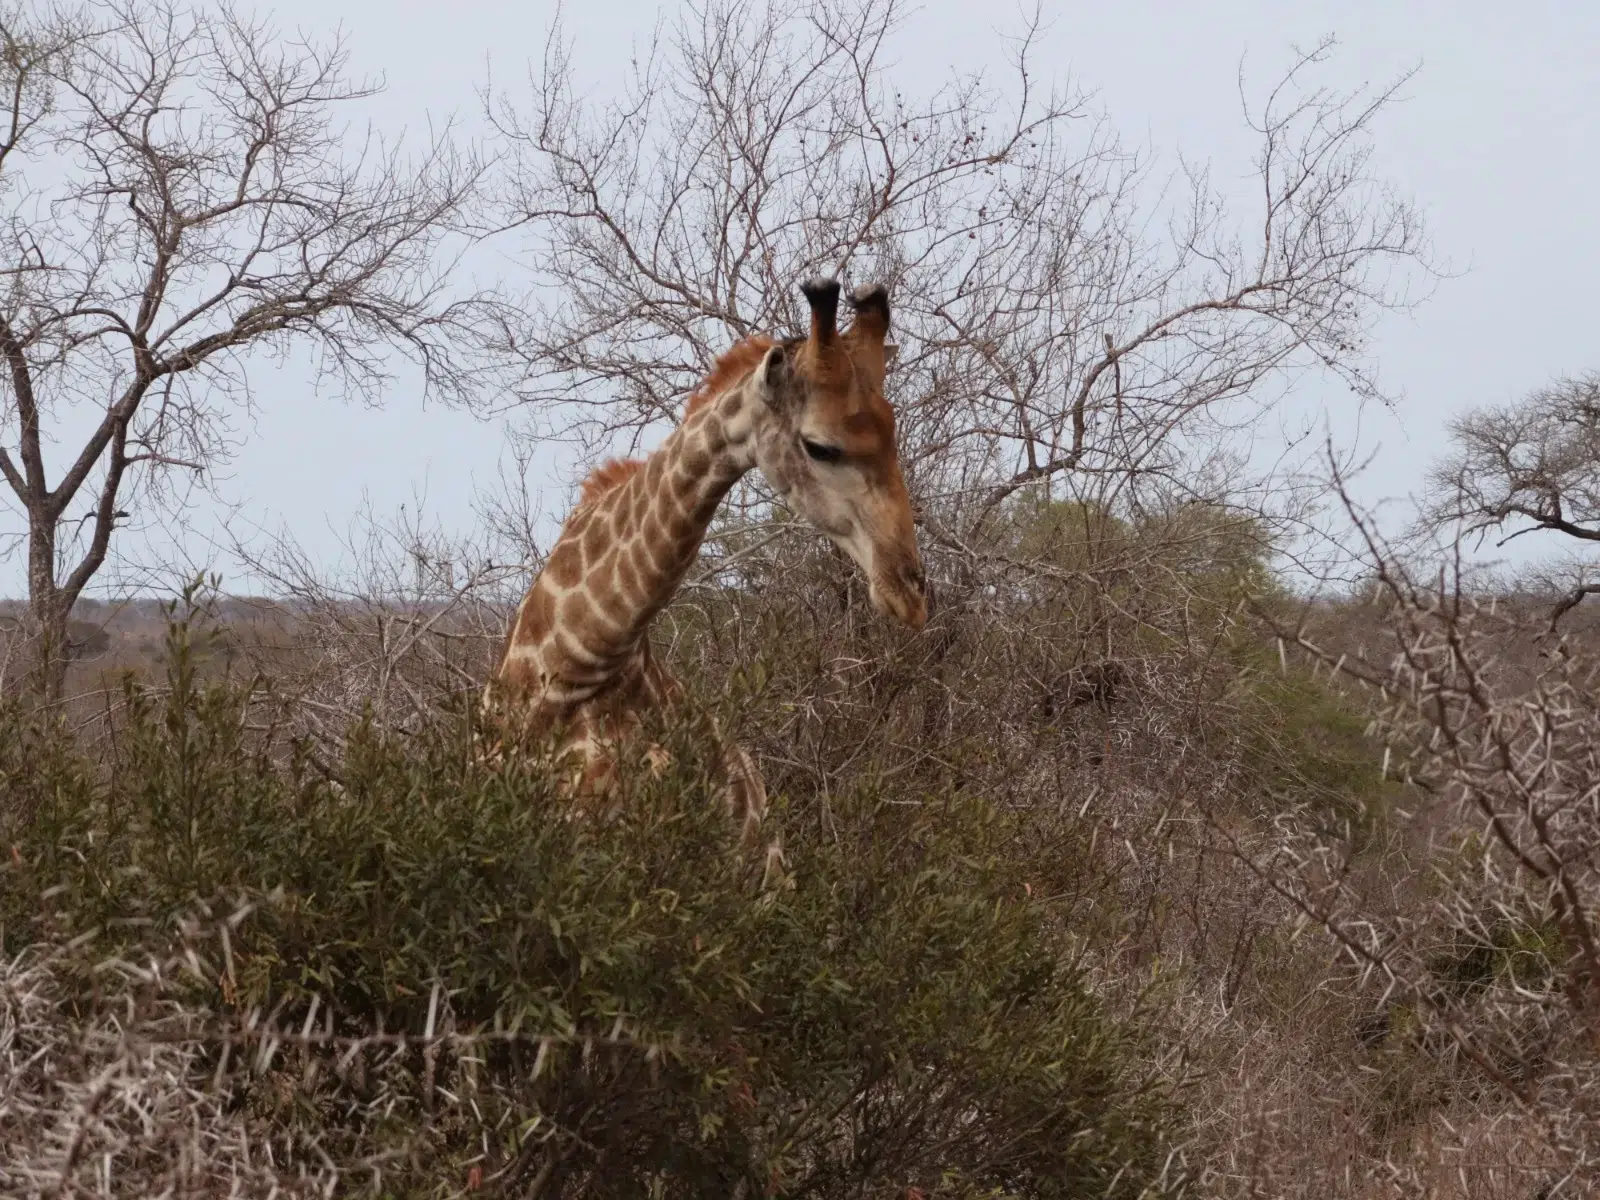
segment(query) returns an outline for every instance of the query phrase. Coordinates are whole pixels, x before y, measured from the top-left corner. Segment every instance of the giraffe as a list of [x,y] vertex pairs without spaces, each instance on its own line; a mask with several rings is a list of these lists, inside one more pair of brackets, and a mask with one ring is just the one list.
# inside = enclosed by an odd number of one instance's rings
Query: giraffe
[[[544,567],[521,602],[482,702],[486,717],[523,736],[554,737],[559,757],[574,767],[564,784],[579,797],[602,802],[613,790],[618,742],[637,730],[642,712],[670,705],[679,687],[652,654],[647,634],[651,621],[671,599],[694,561],[721,499],[746,472],[757,468],[787,504],[838,545],[865,572],[873,607],[915,630],[927,622],[927,597],[910,505],[896,448],[894,414],[883,395],[890,313],[887,290],[880,285],[858,288],[851,297],[855,315],[848,331],[837,330],[838,281],[814,279],[801,286],[811,311],[811,330],[804,338],[747,337],[728,350],[689,399],[683,421],[647,459],[606,462],[588,477]],[[747,752],[713,734],[719,741],[723,796],[740,827],[742,845],[752,842],[766,811],[765,783]],[[782,856],[775,841],[768,848],[768,867]],[[664,760],[653,746],[650,764],[659,770]]]

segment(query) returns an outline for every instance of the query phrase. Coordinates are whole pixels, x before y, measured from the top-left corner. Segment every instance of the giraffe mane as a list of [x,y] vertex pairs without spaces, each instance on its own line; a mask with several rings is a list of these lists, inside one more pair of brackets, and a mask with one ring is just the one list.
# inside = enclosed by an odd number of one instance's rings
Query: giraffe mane
[[591,472],[581,485],[578,507],[588,506],[624,483],[645,466],[644,461],[639,459],[614,459],[605,462]]
[[711,372],[690,396],[685,413],[686,418],[755,369],[769,350],[777,343],[775,339],[764,335],[753,335],[738,342],[715,360]]
[[[757,367],[769,349],[777,344],[775,339],[764,335],[753,335],[738,342],[716,359],[710,372],[690,395],[685,412],[685,419]],[[641,459],[614,459],[605,462],[591,472],[581,485],[578,507],[588,506],[624,483],[645,465]]]

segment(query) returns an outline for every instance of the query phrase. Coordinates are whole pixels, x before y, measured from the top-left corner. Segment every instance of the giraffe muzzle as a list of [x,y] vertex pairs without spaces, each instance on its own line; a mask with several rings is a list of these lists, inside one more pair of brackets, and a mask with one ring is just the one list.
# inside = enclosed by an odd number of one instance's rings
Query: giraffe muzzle
[[871,599],[878,610],[917,631],[927,623],[930,607],[930,598],[928,584],[920,564],[914,562],[903,564],[874,581],[870,590]]

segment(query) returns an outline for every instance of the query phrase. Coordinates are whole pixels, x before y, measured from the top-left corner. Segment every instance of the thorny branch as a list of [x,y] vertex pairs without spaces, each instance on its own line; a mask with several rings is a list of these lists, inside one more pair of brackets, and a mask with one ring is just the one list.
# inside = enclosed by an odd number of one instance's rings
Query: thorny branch
[[1239,850],[1261,877],[1334,938],[1361,968],[1384,978],[1386,990],[1450,1040],[1481,1074],[1523,1105],[1579,1178],[1597,1169],[1585,1128],[1600,1108],[1600,725],[1592,682],[1600,668],[1587,634],[1556,637],[1558,619],[1596,589],[1586,584],[1561,600],[1547,619],[1538,598],[1478,597],[1469,583],[1457,535],[1453,563],[1419,578],[1356,508],[1335,472],[1336,489],[1360,539],[1373,584],[1360,634],[1316,629],[1328,620],[1313,607],[1292,623],[1266,606],[1258,609],[1278,639],[1364,696],[1383,744],[1385,768],[1402,788],[1389,812],[1372,817],[1395,822],[1432,878],[1396,881],[1395,888],[1418,893],[1409,904],[1377,907],[1370,892],[1347,886],[1349,834],[1284,821],[1285,836],[1265,856]]

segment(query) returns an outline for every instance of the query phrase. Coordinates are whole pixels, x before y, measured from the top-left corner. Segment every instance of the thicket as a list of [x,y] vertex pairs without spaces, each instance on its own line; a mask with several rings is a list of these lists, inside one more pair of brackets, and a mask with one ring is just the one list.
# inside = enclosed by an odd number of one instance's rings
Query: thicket
[[491,770],[473,762],[464,725],[448,720],[410,740],[368,725],[352,731],[336,772],[320,772],[272,727],[257,727],[261,680],[203,667],[204,630],[177,613],[162,685],[126,684],[101,758],[15,707],[0,717],[0,807],[9,854],[0,876],[5,979],[0,1045],[9,1067],[0,1174],[7,1195],[108,1188],[117,1194],[210,1194],[232,1186],[375,1187],[381,1195],[451,1195],[481,1187],[509,1195],[761,1195],[1136,1196],[1175,1190],[1185,1118],[1134,1014],[1114,1014],[1095,996],[1057,908],[1026,886],[1032,818],[958,786],[910,790],[859,779],[828,795],[826,828],[798,816],[816,797],[792,794],[780,809],[792,871],[764,887],[707,786],[693,745],[663,728],[678,765],[659,781],[641,772],[615,822],[565,820],[536,759]]
[[[762,762],[790,874],[765,888],[703,780],[689,721],[654,728],[676,764],[660,781],[640,773],[613,823],[565,820],[536,758],[490,769],[469,754],[473,659],[443,660],[477,644],[446,621],[392,666],[393,694],[431,697],[423,708],[375,707],[335,738],[298,715],[336,700],[341,670],[283,671],[285,646],[254,647],[246,623],[211,621],[199,596],[173,614],[164,675],[124,680],[74,731],[13,706],[0,733],[5,859],[0,874],[6,976],[3,1050],[12,1066],[1,1179],[16,1191],[151,1192],[375,1186],[384,1194],[1097,1196],[1315,1191],[1354,1161],[1369,1172],[1460,1100],[1449,1065],[1401,1026],[1373,1034],[1382,996],[1338,961],[1252,859],[1292,829],[1320,830],[1380,882],[1405,853],[1388,816],[1402,786],[1384,777],[1360,704],[1280,659],[1244,606],[1276,603],[1259,530],[1218,510],[1184,506],[1134,521],[1077,502],[1008,505],[982,575],[935,563],[945,582],[931,627],[909,638],[872,619],[854,576],[803,538],[737,589],[696,585],[669,611],[656,639],[696,706],[709,708]],[[1332,1130],[1318,1157],[1303,1151],[1309,1128]],[[1028,554],[1032,569],[1007,576],[1006,559]]]

